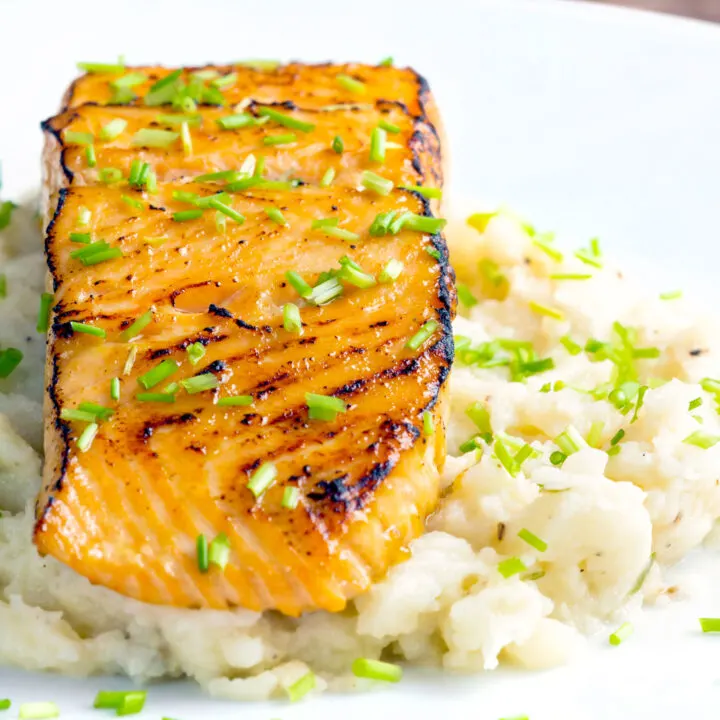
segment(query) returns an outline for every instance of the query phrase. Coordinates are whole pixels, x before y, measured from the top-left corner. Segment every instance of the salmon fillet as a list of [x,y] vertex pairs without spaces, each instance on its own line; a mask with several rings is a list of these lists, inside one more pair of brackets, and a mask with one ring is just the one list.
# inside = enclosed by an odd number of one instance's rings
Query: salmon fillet
[[[45,470],[34,538],[39,551],[55,557],[92,581],[142,601],[181,607],[275,609],[290,615],[317,609],[339,611],[401,559],[437,503],[439,470],[444,459],[443,396],[453,353],[451,326],[456,296],[445,243],[432,214],[438,200],[399,186],[441,187],[438,130],[428,114],[429,90],[412,71],[362,66],[289,66],[270,71],[250,68],[203,68],[220,76],[236,73],[235,85],[224,90],[224,107],[193,107],[192,150],[177,139],[164,148],[139,147],[132,139],[142,129],[171,129],[156,119],[177,109],[145,106],[143,99],[167,69],[129,68],[150,78],[132,89],[139,97],[122,106],[109,106],[111,75],[88,74],[72,84],[62,114],[46,122],[46,205],[50,214],[46,243],[53,304],[48,342]],[[393,128],[383,162],[369,161],[369,136],[383,119]],[[157,177],[157,188],[128,183],[134,160],[149,163]],[[344,72],[363,84],[363,104],[355,109],[324,107],[358,101],[336,79]],[[227,563],[203,564],[203,541],[215,539],[228,549]],[[366,169],[395,184],[386,195],[361,186]],[[247,127],[225,131],[216,120],[239,111],[255,118]],[[257,125],[265,106],[314,128],[291,131],[277,115]],[[196,180],[198,175],[256,169],[264,156],[263,177],[236,176]],[[127,121],[119,135],[101,143],[101,129],[117,118]],[[318,289],[310,298],[287,278],[292,270]],[[298,136],[289,145],[265,145],[264,137],[291,132]],[[392,212],[412,218],[392,230],[377,221]],[[299,307],[301,332],[284,318],[285,306]],[[319,411],[308,393],[330,398],[336,409]],[[404,265],[392,281],[381,273],[394,260]],[[96,166],[89,167],[84,143],[91,134]],[[329,166],[336,171],[332,184],[320,184]],[[343,137],[343,153],[331,149],[335,136]],[[319,295],[323,282],[332,286],[332,297]],[[101,171],[110,167],[118,171],[110,181]],[[91,260],[94,251],[107,253],[107,259]]]

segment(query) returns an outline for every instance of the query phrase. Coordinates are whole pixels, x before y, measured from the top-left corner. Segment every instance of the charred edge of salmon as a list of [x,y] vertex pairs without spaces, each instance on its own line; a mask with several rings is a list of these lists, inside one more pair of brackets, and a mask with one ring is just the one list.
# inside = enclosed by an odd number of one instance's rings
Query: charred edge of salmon
[[[426,152],[435,162],[430,167],[433,181],[439,185],[443,183],[441,150],[439,133],[424,111],[421,115],[413,115],[405,104],[399,101],[378,99],[374,106],[379,109],[394,107],[398,108],[413,121],[413,130],[407,147],[412,152],[412,167],[424,182],[427,182],[426,171],[421,162],[421,153]],[[79,110],[86,107],[111,107],[92,102],[75,107],[72,111],[64,111],[41,122],[40,126],[42,131],[56,140],[59,148],[60,166],[68,184],[73,184],[75,174],[66,163],[66,153],[70,146],[64,142],[62,134],[68,125],[80,116]],[[252,99],[247,107],[255,114],[258,107],[281,107],[288,110],[320,115],[331,115],[333,111],[326,111],[318,109],[305,109],[291,101],[271,103],[260,103]],[[428,96],[429,88],[425,79],[416,74],[421,88],[418,97]],[[57,122],[61,116],[69,113],[67,120],[61,126]],[[424,108],[425,99],[419,103]]]

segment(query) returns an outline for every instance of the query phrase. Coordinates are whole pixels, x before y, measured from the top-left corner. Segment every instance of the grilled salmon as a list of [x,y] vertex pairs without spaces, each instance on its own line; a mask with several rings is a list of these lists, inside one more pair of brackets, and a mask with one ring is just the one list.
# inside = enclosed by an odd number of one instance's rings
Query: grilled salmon
[[[148,76],[120,106],[109,105],[114,75],[88,75],[73,83],[61,115],[46,122],[47,255],[53,301],[48,341],[45,475],[37,506],[35,545],[94,582],[142,601],[181,607],[276,609],[291,616],[315,609],[338,611],[398,562],[438,501],[438,473],[444,459],[443,396],[453,353],[451,324],[456,299],[441,225],[433,213],[442,177],[436,128],[425,109],[430,102],[426,85],[411,71],[361,66],[290,66],[269,70],[239,67],[174,72],[175,92],[182,94],[199,72],[203,83],[235,74],[233,86],[224,89],[223,107],[206,107],[202,93],[181,109],[148,106],[145,99],[174,71],[140,68],[125,73]],[[199,115],[190,128],[191,148],[157,115]],[[396,144],[371,160],[373,130],[381,123]],[[163,148],[137,143],[138,131],[163,130]],[[250,118],[241,129],[225,130],[217,119],[242,112]],[[102,142],[102,129],[117,118],[119,134]],[[263,139],[292,132],[297,137],[276,145]],[[364,106],[345,107],[362,90]],[[332,148],[335,137],[344,139],[342,153]]]

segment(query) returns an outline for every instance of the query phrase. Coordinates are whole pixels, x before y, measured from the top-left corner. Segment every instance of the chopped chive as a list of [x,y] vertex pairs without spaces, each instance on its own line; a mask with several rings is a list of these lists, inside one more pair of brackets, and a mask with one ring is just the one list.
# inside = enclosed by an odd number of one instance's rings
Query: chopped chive
[[560,338],[560,342],[570,355],[575,356],[582,352],[582,347],[571,339],[568,335],[567,335]]
[[298,680],[286,689],[289,698],[291,702],[297,702],[303,698],[315,688],[316,684],[316,677],[312,672],[308,672]]
[[361,178],[361,185],[365,188],[374,192],[380,195],[387,195],[393,190],[393,182],[390,180],[382,177],[371,171],[363,171]]
[[180,380],[180,384],[189,394],[193,394],[217,388],[219,384],[218,378],[213,373],[205,373],[186,379]]
[[522,468],[523,463],[532,456],[537,454],[535,450],[533,450],[532,446],[526,443],[515,455],[513,459],[515,464],[518,468]]
[[565,321],[565,314],[560,310],[531,300],[528,304],[531,310],[536,314],[546,316],[559,321]]
[[545,552],[548,546],[546,542],[541,539],[530,531],[523,527],[518,533],[518,537],[540,552]]
[[209,547],[207,539],[204,534],[199,534],[196,540],[196,552],[198,567],[201,573],[207,573],[209,569]]
[[144,389],[148,390],[167,379],[176,372],[179,366],[176,362],[170,359],[167,359],[162,361],[152,369],[137,378],[138,382]]
[[358,288],[365,289],[375,286],[377,282],[374,276],[354,267],[355,263],[341,263],[342,266],[336,277]]
[[352,665],[352,672],[357,677],[386,682],[398,683],[402,678],[403,672],[402,667],[398,665],[381,661],[364,658],[357,658]]
[[200,127],[202,124],[202,115],[198,114],[161,114],[156,117],[156,123],[172,126],[181,126],[186,123],[189,127]]
[[162,389],[161,393],[168,395],[175,395],[180,389],[180,384],[176,382],[171,382]]
[[328,304],[338,298],[343,294],[343,286],[337,277],[331,277],[320,282],[313,288],[311,293],[307,300],[309,304],[320,306]]
[[82,244],[90,244],[92,241],[90,233],[84,233],[72,232],[68,234],[71,242]]
[[360,235],[343,228],[337,227],[336,225],[326,224],[318,225],[314,228],[322,232],[327,236],[350,242],[356,241],[360,239]]
[[470,418],[479,430],[481,434],[490,436],[492,433],[490,414],[487,408],[482,402],[476,401],[469,406],[465,411],[466,415]]
[[701,430],[697,430],[686,437],[683,441],[683,443],[695,446],[705,450],[712,448],[720,441],[720,436],[712,435]]
[[217,406],[223,407],[244,406],[250,406],[253,402],[253,397],[250,395],[238,395],[236,396],[228,396],[220,398],[216,402]]
[[88,146],[93,144],[94,140],[94,135],[91,133],[79,132],[67,130],[63,136],[65,143],[72,145]]
[[15,204],[9,201],[5,201],[0,204],[0,230],[5,229],[10,223],[12,216],[12,214],[15,208]]
[[10,699],[0,699],[0,710],[6,710],[10,709],[12,704]]
[[128,356],[124,365],[123,370],[123,375],[129,375],[134,365],[136,357],[137,357],[138,349],[137,345],[132,345],[128,353]]
[[316,219],[312,221],[311,226],[312,229],[319,229],[327,227],[332,227],[337,226],[339,222],[338,218],[334,218],[326,218]]
[[142,211],[146,209],[146,207],[143,202],[140,201],[127,195],[121,195],[121,199],[124,203],[133,208]]
[[213,565],[224,570],[228,563],[230,557],[231,547],[229,539],[224,533],[220,533],[213,539],[209,545],[208,552],[208,565]]
[[313,289],[296,271],[286,271],[285,277],[290,285],[293,287],[302,298],[306,299],[312,295]]
[[73,331],[77,333],[81,333],[91,335],[97,337],[104,338],[106,337],[106,333],[105,329],[86,323],[71,321],[70,325]]
[[79,62],[75,65],[78,69],[90,74],[117,74],[125,72],[125,65],[123,62],[113,63]]
[[183,122],[180,127],[180,136],[184,155],[188,156],[192,155],[193,150],[192,139],[190,131],[190,127],[187,122]]
[[630,420],[631,424],[637,421],[639,414],[639,412],[643,405],[645,396],[648,390],[648,386],[639,386],[637,394],[637,398],[635,407],[631,421]]
[[283,326],[286,331],[291,333],[302,334],[303,330],[299,307],[292,303],[286,303],[283,307]]
[[585,264],[589,265],[596,268],[601,269],[603,266],[602,262],[598,260],[596,256],[587,250],[581,249],[574,253],[575,257]]
[[511,454],[505,443],[498,437],[493,444],[493,452],[498,460],[509,474],[514,477],[518,474],[519,468],[515,462],[514,458]]
[[78,226],[84,227],[89,226],[91,221],[92,215],[91,211],[86,207],[82,206],[78,211],[78,215],[77,222]]
[[110,395],[111,399],[115,401],[119,401],[120,397],[120,380],[117,376],[111,379],[110,386]]
[[96,696],[93,705],[94,709],[116,709],[121,706],[124,698],[127,693],[124,691],[99,691]]
[[519,557],[512,557],[502,561],[498,564],[497,569],[503,577],[507,579],[515,575],[526,571],[527,567]]
[[567,456],[575,453],[587,445],[585,441],[575,427],[571,425],[559,435],[555,438],[555,442],[559,449]]
[[703,633],[713,633],[720,632],[720,618],[699,618],[700,625]]
[[281,502],[281,507],[285,509],[293,510],[298,506],[300,497],[300,492],[298,488],[293,486],[287,486],[284,490]]
[[265,462],[251,475],[247,487],[253,494],[257,498],[264,493],[277,477],[277,468],[272,462]]
[[217,119],[217,123],[221,129],[227,130],[238,129],[248,127],[256,124],[256,120],[252,115],[245,113],[241,113],[237,114],[231,115]]
[[91,402],[81,402],[78,407],[78,410],[84,412],[92,414],[96,420],[105,421],[111,418],[115,411],[111,408]]
[[602,421],[596,421],[592,423],[586,438],[586,442],[590,447],[597,448],[600,446],[605,423]]
[[174,394],[165,392],[155,393],[148,392],[146,393],[138,393],[135,395],[135,399],[140,402],[157,402],[169,404],[176,402]]
[[437,322],[432,320],[425,323],[416,334],[411,337],[406,343],[405,348],[416,351],[435,333],[439,326]]
[[113,79],[110,84],[115,89],[125,89],[134,87],[146,81],[147,77],[145,74],[137,72],[131,72],[119,78]]
[[634,629],[631,623],[625,622],[613,633],[609,636],[609,641],[611,645],[616,646],[620,645],[625,640],[629,638],[633,634]]
[[95,438],[99,428],[99,426],[95,421],[86,426],[76,441],[77,446],[81,453],[87,452],[90,448]]
[[532,243],[539,249],[551,258],[557,262],[562,262],[563,258],[563,253],[556,249],[552,243],[554,236],[551,234],[545,234],[534,238],[533,237]]
[[114,118],[101,129],[99,133],[99,139],[103,141],[110,141],[115,139],[121,135],[125,130],[128,124],[127,120],[120,118]]
[[105,184],[112,184],[118,182],[122,179],[122,173],[120,169],[111,167],[101,168],[98,172],[98,177],[100,181]]
[[369,158],[371,162],[378,163],[383,163],[385,160],[386,151],[387,133],[384,129],[377,127],[373,129],[371,136]]
[[150,323],[153,317],[153,311],[151,308],[136,320],[120,334],[120,339],[126,342],[138,336]]
[[165,243],[169,238],[166,236],[162,237],[157,237],[145,238],[145,244],[149,245],[152,247],[159,247]]
[[401,261],[394,259],[389,260],[378,275],[378,282],[386,284],[393,282],[400,276],[404,269],[404,265]]
[[55,718],[60,716],[60,710],[57,704],[53,702],[30,702],[19,705],[18,718],[21,720],[38,720],[50,718]]
[[11,374],[22,361],[23,357],[22,351],[15,348],[7,348],[4,350],[0,350],[0,378],[10,377]]
[[401,186],[403,189],[417,193],[428,199],[442,199],[442,189],[416,185],[410,185],[408,186]]
[[434,425],[433,414],[429,411],[424,411],[422,416],[423,426],[423,431],[425,436],[429,436],[433,435],[435,430]]
[[378,126],[382,129],[389,133],[393,134],[397,134],[401,132],[401,128],[385,119],[386,118],[381,118],[378,122]]
[[282,226],[286,226],[287,222],[281,211],[277,208],[273,207],[266,207],[264,210],[269,219],[273,222],[277,224]]
[[277,69],[281,64],[279,60],[259,59],[250,59],[248,60],[238,61],[234,64],[241,66],[250,68],[259,71],[264,71],[271,72]]
[[342,154],[344,150],[344,142],[341,136],[336,135],[332,142],[331,147],[334,152],[338,154]]
[[4,273],[0,273],[0,299],[7,298],[7,277]]
[[320,183],[320,187],[329,187],[332,183],[335,177],[336,173],[334,168],[328,168],[324,173],[321,179]]
[[223,76],[211,79],[210,85],[218,89],[223,90],[227,89],[231,87],[236,83],[238,78],[238,73],[233,72]]
[[343,413],[347,412],[347,405],[342,399],[331,396],[327,396],[313,393],[305,393],[306,403],[309,411],[308,415],[311,420],[334,420],[338,413]]
[[347,74],[341,73],[336,76],[336,81],[340,87],[354,94],[365,94],[367,89],[365,84]]
[[201,218],[204,212],[202,209],[192,209],[190,210],[180,211],[172,214],[173,221],[178,222],[183,222],[197,219]]
[[688,411],[692,411],[696,409],[701,406],[703,401],[701,397],[699,397],[695,399],[691,401],[690,400]]
[[565,454],[559,451],[554,451],[549,457],[551,464],[555,466],[560,466],[563,464],[567,457]]
[[554,274],[549,274],[550,279],[555,280],[588,280],[594,277],[590,274],[570,273],[558,273]]
[[286,134],[268,135],[263,138],[263,144],[267,146],[276,146],[294,143],[297,141],[297,135],[294,133],[284,133]]
[[227,171],[223,171],[205,174],[195,177],[193,182],[209,182],[222,181],[233,182],[247,177],[247,173],[241,171],[229,170]]
[[681,298],[683,294],[681,290],[675,290],[677,291],[672,291],[661,293],[659,296],[661,300],[672,300]]
[[378,66],[381,67],[392,67],[393,65],[394,60],[392,56],[388,56],[379,61]]
[[189,361],[193,366],[197,365],[204,356],[205,356],[206,352],[205,346],[201,342],[196,342],[189,345],[186,349]]
[[133,137],[131,143],[133,147],[142,147],[166,149],[180,138],[180,134],[178,132],[161,129],[146,128],[136,131]]
[[86,162],[89,168],[95,168],[97,165],[97,158],[95,149],[94,145],[88,145],[85,149]]
[[222,202],[216,197],[210,197],[207,205],[233,220],[238,224],[241,224],[245,222],[245,217],[240,213],[235,210],[228,205]]
[[646,348],[632,348],[632,357],[635,359],[656,359],[660,357],[661,353],[660,349],[656,347],[650,347]]
[[622,440],[626,433],[624,429],[621,429],[617,431],[617,432],[613,437],[610,442],[611,446],[615,446]]
[[178,81],[180,81],[182,73],[182,69],[177,69],[155,83],[151,87],[145,96],[144,101],[145,105],[152,106],[156,106],[172,102],[177,93],[178,85]]
[[402,225],[402,229],[421,232],[429,234],[436,234],[447,224],[447,220],[428,216],[423,216],[411,213],[405,219]]
[[60,414],[60,419],[75,422],[79,422],[92,423],[96,421],[97,417],[94,413],[77,409],[66,408],[62,408]]
[[306,122],[280,112],[270,107],[260,107],[256,113],[261,117],[266,117],[278,124],[307,133],[313,131],[317,125],[312,123]]
[[50,311],[54,297],[51,293],[42,293],[40,301],[40,305],[37,319],[36,330],[40,333],[47,333],[49,326]]

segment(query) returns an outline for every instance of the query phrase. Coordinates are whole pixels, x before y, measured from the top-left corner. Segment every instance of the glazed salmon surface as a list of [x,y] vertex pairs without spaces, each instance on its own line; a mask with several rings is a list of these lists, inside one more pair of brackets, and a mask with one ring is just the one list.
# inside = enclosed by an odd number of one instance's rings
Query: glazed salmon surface
[[[275,609],[290,615],[317,609],[338,611],[401,560],[439,499],[439,470],[444,459],[443,396],[452,356],[453,279],[435,210],[442,177],[438,139],[426,85],[411,71],[380,67],[291,65],[261,70],[241,66],[200,70],[204,88],[224,77],[222,107],[203,105],[217,94],[174,108],[198,71],[183,70],[172,77],[176,93],[161,108],[144,101],[170,69],[130,68],[119,74],[89,74],[73,83],[62,114],[46,122],[47,253],[53,298],[48,345],[45,477],[37,508],[35,544],[92,581],[142,601],[184,607]],[[117,79],[131,73],[147,76],[120,105],[108,105]],[[371,138],[379,124],[387,130],[385,152],[371,160]],[[137,143],[138,131],[164,130],[162,148]],[[203,560],[205,542],[225,550],[224,560]],[[219,118],[246,115],[243,127],[224,130]],[[347,74],[358,83],[351,93],[337,76]],[[368,170],[394,186],[366,183]],[[335,408],[318,410],[311,392]],[[299,311],[301,327],[288,318],[291,305]],[[267,143],[264,138],[291,134],[282,144]],[[383,228],[378,218],[406,218]],[[109,123],[121,132],[101,140]],[[302,289],[290,270],[316,290]]]

